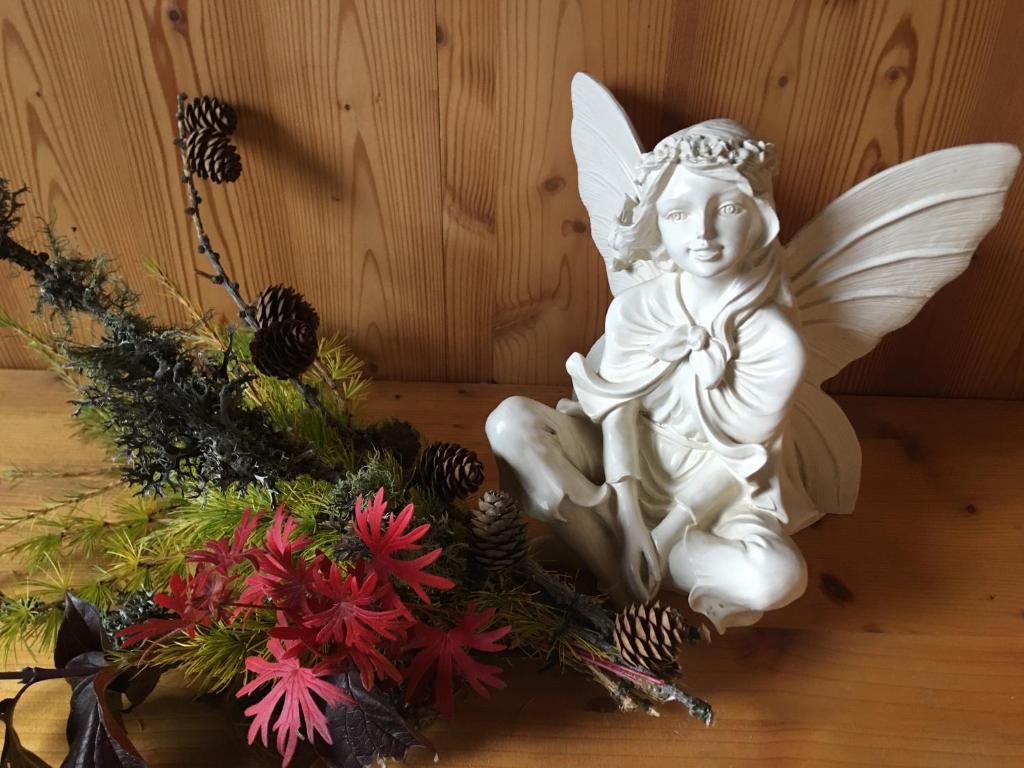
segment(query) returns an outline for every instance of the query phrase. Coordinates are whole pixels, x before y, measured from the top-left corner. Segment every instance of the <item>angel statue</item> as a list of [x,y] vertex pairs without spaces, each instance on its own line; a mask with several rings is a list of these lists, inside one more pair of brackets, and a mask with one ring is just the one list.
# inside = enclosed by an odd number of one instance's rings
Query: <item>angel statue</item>
[[828,513],[851,513],[859,490],[860,452],[856,436],[839,406],[819,388],[822,382],[873,348],[885,334],[909,322],[932,295],[966,268],[979,241],[997,221],[1020,157],[1019,149],[1007,144],[972,145],[934,152],[878,173],[839,197],[788,243],[781,244],[772,188],[776,149],[731,120],[710,120],[675,132],[645,154],[623,109],[601,83],[580,72],[572,82],[572,143],[579,170],[579,192],[589,214],[592,236],[606,264],[612,295],[604,332],[585,357],[575,352],[566,363],[575,395],[552,408],[523,397],[509,397],[489,415],[486,430],[499,464],[502,485],[574,551],[618,602],[652,599],[663,580],[687,594],[690,606],[710,619],[718,631],[754,623],[767,611],[787,605],[806,590],[806,564],[791,535]]

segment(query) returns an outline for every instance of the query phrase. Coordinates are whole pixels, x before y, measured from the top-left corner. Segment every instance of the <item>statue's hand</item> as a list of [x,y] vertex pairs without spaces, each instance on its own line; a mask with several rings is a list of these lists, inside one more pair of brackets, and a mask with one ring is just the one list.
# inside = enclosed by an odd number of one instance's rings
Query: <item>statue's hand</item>
[[616,490],[617,516],[622,533],[623,559],[623,575],[630,592],[635,599],[646,602],[655,596],[660,585],[662,565],[652,534],[645,522],[640,508],[636,481],[630,478],[613,484]]
[[624,574],[628,588],[635,599],[644,602],[650,601],[659,591],[662,567],[651,533],[645,529],[626,531],[624,543]]

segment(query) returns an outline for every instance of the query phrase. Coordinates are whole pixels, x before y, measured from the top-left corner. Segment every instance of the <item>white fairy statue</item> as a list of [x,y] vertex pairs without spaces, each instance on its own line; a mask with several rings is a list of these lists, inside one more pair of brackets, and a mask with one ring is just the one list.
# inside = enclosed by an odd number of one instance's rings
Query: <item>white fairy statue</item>
[[652,599],[665,578],[720,630],[749,624],[800,596],[806,587],[806,564],[790,536],[827,513],[851,513],[859,489],[860,453],[856,435],[838,405],[820,389],[821,382],[873,348],[883,335],[907,323],[937,290],[965,269],[976,246],[997,220],[1021,154],[1012,144],[975,145],[935,152],[881,172],[839,197],[787,244],[781,244],[772,190],[775,150],[731,120],[711,120],[677,132],[644,154],[624,110],[599,82],[582,73],[573,79],[572,141],[594,240],[606,263],[613,299],[607,314],[605,332],[585,357],[574,353],[567,362],[575,397],[550,407],[522,397],[507,398],[489,417],[486,428],[506,489],[521,500],[527,513],[550,524],[618,601]]

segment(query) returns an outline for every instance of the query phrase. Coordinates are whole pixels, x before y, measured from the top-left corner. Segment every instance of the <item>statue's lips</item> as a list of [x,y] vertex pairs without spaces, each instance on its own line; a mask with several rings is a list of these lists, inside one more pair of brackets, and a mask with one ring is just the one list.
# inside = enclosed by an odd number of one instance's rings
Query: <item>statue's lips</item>
[[718,258],[722,254],[722,250],[719,246],[718,248],[692,249],[689,250],[690,255],[700,261],[712,261]]

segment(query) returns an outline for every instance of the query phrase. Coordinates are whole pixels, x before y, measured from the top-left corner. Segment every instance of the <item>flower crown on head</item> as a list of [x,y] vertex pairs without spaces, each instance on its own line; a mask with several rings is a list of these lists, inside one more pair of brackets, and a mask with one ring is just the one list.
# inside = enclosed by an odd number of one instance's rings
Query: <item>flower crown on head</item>
[[778,170],[777,156],[774,144],[762,140],[748,139],[728,139],[700,134],[692,133],[665,139],[650,152],[643,154],[638,165],[638,179],[641,184],[651,171],[663,168],[668,164],[677,163],[700,167],[710,167],[732,165],[740,169],[751,164],[759,165],[774,176]]

